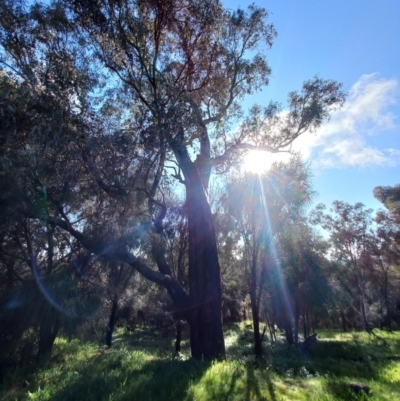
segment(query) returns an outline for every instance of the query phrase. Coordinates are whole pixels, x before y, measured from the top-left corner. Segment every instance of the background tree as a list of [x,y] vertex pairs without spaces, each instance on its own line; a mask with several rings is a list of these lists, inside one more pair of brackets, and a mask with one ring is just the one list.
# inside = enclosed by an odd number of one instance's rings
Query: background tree
[[299,331],[303,330],[303,335],[305,339],[313,332],[319,323],[326,327],[326,321],[329,316],[328,309],[332,307],[332,293],[327,278],[326,271],[328,264],[324,255],[326,246],[311,229],[304,215],[285,224],[279,239],[279,259],[276,264],[276,276],[279,280],[275,280],[275,293],[271,294],[272,304],[278,309],[275,313],[278,326],[285,330],[286,340],[290,344],[299,342]]
[[396,185],[392,187],[388,186],[379,186],[375,188],[373,192],[375,197],[384,205],[396,220],[399,223],[400,207],[400,185]]
[[266,285],[268,265],[273,263],[277,251],[279,238],[284,226],[290,226],[290,221],[301,214],[301,209],[309,202],[312,193],[309,178],[309,171],[302,163],[299,158],[295,158],[287,164],[276,164],[266,175],[246,174],[228,187],[227,204],[227,209],[235,218],[243,244],[243,253],[242,260],[251,303],[254,333],[255,354],[259,356],[262,354],[262,340],[265,333],[260,334],[260,307]]
[[353,206],[345,202],[335,201],[331,210],[333,215],[323,213],[324,205],[319,205],[317,208],[319,217],[322,223],[322,227],[330,233],[330,239],[332,247],[332,255],[341,267],[341,270],[352,284],[349,290],[352,295],[353,299],[357,301],[362,328],[369,330],[368,311],[368,301],[367,288],[369,281],[368,276],[369,272],[365,263],[365,259],[368,255],[369,245],[372,239],[373,234],[372,227],[373,220],[372,215],[372,209],[365,210],[363,203],[357,203]]
[[232,217],[228,214],[224,212],[221,206],[214,214],[215,225],[216,229],[219,254],[219,258],[221,262],[222,290],[222,315],[224,324],[227,324],[241,321],[243,314],[243,301],[247,293],[245,281],[243,279],[243,271],[241,267],[241,262],[240,258],[242,254],[241,236]]
[[386,309],[386,323],[391,331],[392,325],[392,317],[395,309],[394,305],[399,303],[399,299],[389,295],[390,291],[393,295],[398,289],[398,276],[400,232],[399,230],[400,196],[399,194],[400,188],[398,185],[391,187],[376,187],[374,190],[374,196],[383,203],[388,211],[378,211],[376,218],[377,227],[375,236],[376,240],[372,245],[372,253],[375,264],[379,273],[376,277],[381,289],[381,295],[384,301]]

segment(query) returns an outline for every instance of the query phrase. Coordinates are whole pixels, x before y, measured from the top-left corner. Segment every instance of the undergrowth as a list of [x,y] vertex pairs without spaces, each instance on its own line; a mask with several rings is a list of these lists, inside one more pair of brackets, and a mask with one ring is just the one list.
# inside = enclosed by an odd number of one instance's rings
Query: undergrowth
[[[243,325],[232,325],[225,331],[227,359],[221,362],[204,362],[194,361],[189,358],[188,339],[184,338],[182,352],[176,356],[173,352],[173,337],[163,338],[158,331],[142,328],[131,334],[120,329],[116,334],[113,348],[109,349],[92,343],[85,343],[75,340],[69,342],[62,338],[57,339],[52,356],[46,362],[10,367],[4,370],[0,390],[0,399],[5,401],[26,400],[94,400],[98,401],[149,400],[199,401],[272,400],[320,400],[324,401],[343,400],[400,400],[400,343],[400,332],[392,333],[376,330],[373,334],[327,331],[319,332],[319,342],[307,353],[294,346],[287,346],[282,339],[272,346],[267,339],[264,344],[265,356],[257,360],[253,355],[251,330]],[[357,394],[349,387],[349,382],[359,382],[371,388],[369,394],[361,392]]]

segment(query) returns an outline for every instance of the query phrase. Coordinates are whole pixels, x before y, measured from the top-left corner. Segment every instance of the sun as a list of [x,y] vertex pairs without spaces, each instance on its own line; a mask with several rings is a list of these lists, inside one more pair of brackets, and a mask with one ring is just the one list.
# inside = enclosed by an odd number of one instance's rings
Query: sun
[[272,153],[269,152],[252,150],[248,152],[243,161],[243,167],[245,171],[260,174],[267,173],[265,172],[269,171],[272,165],[275,160]]
[[274,163],[281,163],[279,162],[287,163],[292,155],[287,152],[277,153],[273,153],[265,151],[255,150],[251,150],[246,155],[243,160],[243,166],[244,171],[259,174],[263,174],[268,172],[271,168]]

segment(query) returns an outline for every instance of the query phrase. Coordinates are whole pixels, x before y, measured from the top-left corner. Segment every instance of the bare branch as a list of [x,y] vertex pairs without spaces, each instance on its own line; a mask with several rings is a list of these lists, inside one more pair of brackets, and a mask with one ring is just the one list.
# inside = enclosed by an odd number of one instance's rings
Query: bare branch
[[262,146],[258,146],[247,143],[238,143],[233,145],[225,151],[225,153],[219,156],[215,157],[211,159],[212,166],[215,167],[227,161],[237,152],[241,150],[251,150],[266,151],[272,153],[290,153],[290,149],[283,150],[282,148],[289,146],[285,145],[277,147],[273,147],[266,145]]

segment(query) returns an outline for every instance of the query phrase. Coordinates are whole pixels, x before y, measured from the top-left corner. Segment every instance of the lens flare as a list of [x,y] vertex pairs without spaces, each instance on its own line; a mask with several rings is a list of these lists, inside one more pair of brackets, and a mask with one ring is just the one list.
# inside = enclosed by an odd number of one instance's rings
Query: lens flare
[[[286,282],[284,278],[282,270],[278,253],[275,244],[273,237],[271,235],[271,240],[269,245],[273,256],[276,262],[277,270],[278,274],[279,284],[281,288],[281,294],[283,294],[284,301],[286,310],[289,315],[291,321],[294,322],[294,316],[292,308],[289,297],[289,292],[287,288]],[[258,180],[260,188],[261,198],[264,212],[264,216],[266,220],[267,230],[271,233],[272,231],[270,218],[267,204],[265,196],[265,191],[264,186],[262,180],[260,176],[258,176]]]

